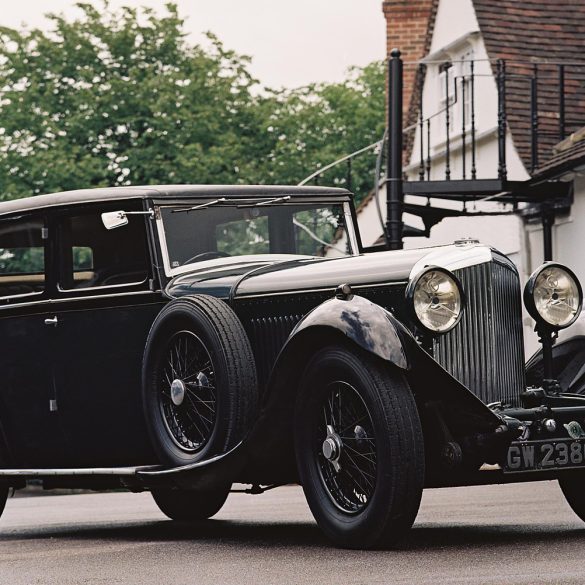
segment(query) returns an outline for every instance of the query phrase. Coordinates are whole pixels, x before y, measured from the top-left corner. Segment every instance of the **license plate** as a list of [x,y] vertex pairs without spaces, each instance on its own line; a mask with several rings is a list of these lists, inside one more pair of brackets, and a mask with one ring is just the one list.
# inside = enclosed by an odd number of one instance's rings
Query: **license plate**
[[515,442],[510,445],[504,467],[504,472],[543,471],[552,469],[585,467],[585,440],[558,440],[556,441],[543,441]]

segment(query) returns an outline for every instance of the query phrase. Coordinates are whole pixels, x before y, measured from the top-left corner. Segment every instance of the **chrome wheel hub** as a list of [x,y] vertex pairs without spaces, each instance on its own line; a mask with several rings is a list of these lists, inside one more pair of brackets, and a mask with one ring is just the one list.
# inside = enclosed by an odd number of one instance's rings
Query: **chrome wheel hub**
[[171,392],[171,399],[174,405],[178,406],[182,404],[184,400],[186,391],[185,384],[182,380],[176,379],[172,383],[170,388]]
[[212,436],[216,421],[216,383],[213,363],[204,343],[191,331],[183,330],[177,332],[170,338],[162,356],[157,373],[159,406],[161,415],[170,437],[179,448],[187,452],[192,453],[201,450]]
[[331,425],[327,425],[327,436],[322,445],[322,451],[323,455],[333,466],[336,472],[339,472],[340,468],[339,460],[341,456],[342,446],[342,442],[339,436]]

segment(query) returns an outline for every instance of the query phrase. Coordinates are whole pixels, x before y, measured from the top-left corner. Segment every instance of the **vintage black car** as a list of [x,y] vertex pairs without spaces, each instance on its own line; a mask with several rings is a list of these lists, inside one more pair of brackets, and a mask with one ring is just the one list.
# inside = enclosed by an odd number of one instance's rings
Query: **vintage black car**
[[522,329],[522,303],[519,276],[513,262],[497,251],[468,238],[443,247],[371,252],[362,250],[351,193],[335,188],[260,186],[159,186],[82,190],[0,203],[0,488],[2,508],[9,488],[23,488],[30,479],[42,482],[45,487],[150,490],[163,513],[178,521],[201,521],[217,513],[234,483],[249,484],[251,494],[289,483],[301,483],[318,525],[336,544],[353,548],[396,544],[415,521],[423,488],[558,479],[572,508],[585,519],[585,396],[564,392],[551,375],[550,348],[557,331],[571,324],[581,311],[582,289],[570,269],[547,262],[532,275],[523,295],[544,342],[544,359],[534,365],[527,386]]

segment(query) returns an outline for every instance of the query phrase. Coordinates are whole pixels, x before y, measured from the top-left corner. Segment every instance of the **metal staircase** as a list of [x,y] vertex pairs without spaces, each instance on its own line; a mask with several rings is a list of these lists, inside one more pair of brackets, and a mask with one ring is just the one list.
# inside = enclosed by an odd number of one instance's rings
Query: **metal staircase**
[[[431,228],[447,217],[517,214],[540,217],[545,231],[545,258],[552,259],[551,228],[556,214],[571,207],[571,184],[538,176],[539,163],[552,153],[552,146],[585,124],[585,111],[578,107],[585,98],[585,63],[520,63],[501,60],[490,63],[497,89],[497,165],[491,178],[478,178],[477,165],[476,91],[477,73],[476,61],[466,61],[465,74],[445,76],[447,102],[428,116],[424,117],[422,91],[428,63],[417,64],[415,95],[419,99],[415,122],[404,128],[403,93],[403,64],[399,51],[394,49],[388,62],[388,127],[385,137],[318,170],[305,179],[301,184],[326,180],[329,172],[339,173],[339,165],[345,165],[347,187],[352,185],[352,163],[356,157],[377,154],[375,187],[371,196],[377,197],[380,187],[386,191],[386,216],[383,248],[402,249],[404,237],[429,237]],[[526,181],[509,180],[506,137],[509,129],[531,177]],[[460,116],[461,128],[458,138],[460,168],[457,174],[452,167],[453,153],[451,138],[455,107],[462,102],[466,104]],[[431,156],[432,129],[440,118],[444,125],[444,148],[441,154],[442,168],[438,169]],[[405,153],[412,154],[415,141],[419,160],[417,173],[405,174],[403,166]],[[403,213],[420,217],[425,229],[403,224]],[[502,203],[501,210],[478,210],[477,205],[486,201]],[[459,209],[444,205],[446,201],[462,203]],[[420,197],[420,203],[412,201]]]

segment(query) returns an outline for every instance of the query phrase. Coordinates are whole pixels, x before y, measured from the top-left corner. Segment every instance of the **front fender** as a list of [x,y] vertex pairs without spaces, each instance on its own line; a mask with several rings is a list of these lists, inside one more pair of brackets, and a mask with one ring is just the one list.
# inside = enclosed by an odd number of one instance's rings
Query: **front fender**
[[409,369],[409,364],[403,343],[398,333],[399,322],[385,309],[360,296],[352,295],[349,299],[345,300],[334,298],[324,302],[313,310],[301,321],[297,325],[290,335],[280,355],[284,355],[289,345],[298,335],[312,328],[319,327],[326,327],[334,329],[341,333],[368,352],[372,353],[404,370]]
[[260,483],[289,483],[297,481],[293,441],[294,433],[294,415],[297,390],[307,364],[319,349],[328,344],[338,343],[344,339],[400,369],[410,385],[416,400],[424,427],[427,412],[440,408],[442,416],[451,430],[462,436],[493,430],[502,424],[500,418],[495,414],[467,388],[444,369],[425,351],[421,348],[409,330],[388,311],[362,297],[355,295],[346,300],[336,299],[325,301],[300,321],[291,333],[279,354],[264,391],[260,414],[245,445],[249,457],[244,474]]
[[444,415],[455,427],[467,432],[484,430],[492,430],[501,424],[499,417],[494,413],[464,385],[456,379],[439,364],[420,346],[410,331],[390,312],[366,299],[357,295],[351,295],[347,300],[334,298],[324,302],[307,315],[295,328],[281,351],[273,372],[275,380],[278,371],[290,361],[292,356],[302,354],[302,347],[310,346],[311,332],[327,330],[342,334],[358,346],[401,369],[406,377],[419,403],[424,404],[440,402],[444,405]]

